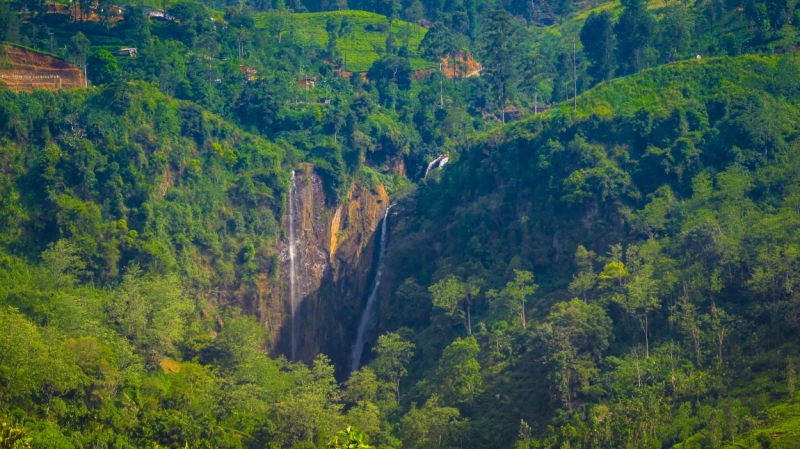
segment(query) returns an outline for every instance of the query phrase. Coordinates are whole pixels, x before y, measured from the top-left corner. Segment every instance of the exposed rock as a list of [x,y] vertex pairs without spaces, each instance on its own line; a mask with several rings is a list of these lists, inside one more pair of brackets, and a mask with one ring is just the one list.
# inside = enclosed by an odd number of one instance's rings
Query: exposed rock
[[[334,208],[327,206],[322,180],[308,163],[296,170],[297,189],[296,193],[297,239],[295,260],[298,280],[296,287],[299,301],[295,322],[298,327],[296,356],[298,360],[309,362],[321,352],[329,355],[338,367],[344,367],[352,344],[373,271],[376,230],[390,200],[383,186],[364,186],[356,182],[349,193],[345,202]],[[270,350],[276,355],[288,355],[291,351],[291,329],[289,293],[288,242],[284,239],[279,245],[278,259],[280,264],[276,280],[263,273],[258,278],[259,299],[256,313],[270,336]],[[287,229],[288,217],[284,217],[282,227]]]

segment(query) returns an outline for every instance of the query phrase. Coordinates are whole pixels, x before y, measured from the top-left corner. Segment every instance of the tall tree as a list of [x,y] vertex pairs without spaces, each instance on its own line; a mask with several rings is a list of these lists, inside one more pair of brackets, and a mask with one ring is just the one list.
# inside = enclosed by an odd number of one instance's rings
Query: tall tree
[[692,41],[692,31],[694,24],[693,18],[690,10],[685,5],[677,4],[664,8],[662,18],[659,23],[658,46],[663,60],[667,62],[673,62],[677,56],[687,51]]
[[533,295],[538,287],[534,282],[533,273],[527,271],[515,270],[515,279],[507,283],[505,288],[501,291],[491,290],[487,292],[487,296],[493,299],[496,305],[513,312],[519,317],[521,326],[524,330],[527,327],[525,306],[529,296]]
[[483,32],[480,37],[479,45],[482,67],[482,74],[489,83],[494,93],[501,115],[501,121],[505,123],[505,110],[508,99],[519,81],[519,74],[518,65],[521,58],[520,33],[520,28],[513,16],[504,9],[497,8],[488,12],[483,21]]
[[332,60],[336,61],[339,57],[339,52],[337,44],[337,40],[341,26],[341,22],[334,17],[330,17],[327,21],[326,26],[326,31],[328,34],[328,40],[326,49],[328,57]]
[[447,316],[459,318],[463,323],[467,331],[467,335],[472,335],[471,310],[473,302],[479,293],[482,280],[478,279],[473,279],[468,282],[463,282],[459,280],[454,276],[448,276],[430,287],[429,290],[433,299],[433,305],[437,308],[442,309]]
[[75,64],[82,68],[85,67],[88,54],[91,43],[87,37],[82,32],[78,32],[70,39],[69,48],[69,53],[70,57]]
[[[138,48],[143,49],[149,47],[150,41],[150,20],[145,14],[144,8],[140,6],[134,6],[126,10],[125,15],[125,22],[129,24],[134,29],[135,41]],[[172,14],[171,9],[169,14]]]
[[477,360],[480,349],[478,343],[474,337],[470,336],[464,339],[457,339],[445,349],[440,360],[437,373],[442,391],[443,397],[451,400],[457,403],[464,402],[472,403],[482,387],[482,379],[480,371],[480,365]]
[[580,34],[580,40],[583,46],[584,52],[591,63],[587,71],[594,79],[597,82],[611,79],[615,66],[615,54],[616,39],[614,33],[613,17],[609,11],[605,10],[600,13],[592,12],[585,22]]
[[374,367],[376,374],[387,379],[393,384],[396,397],[399,401],[400,395],[400,380],[408,374],[407,366],[414,352],[414,344],[402,338],[399,334],[390,332],[379,337],[375,350],[378,355],[374,362]]
[[622,65],[621,69],[624,74],[636,72],[645,66],[646,50],[650,46],[655,30],[656,23],[654,18],[647,8],[647,0],[622,0],[624,10],[614,28],[618,43],[617,49],[618,59]]
[[794,2],[791,0],[765,0],[765,3],[770,24],[770,27],[774,30],[779,30],[789,21],[794,7]]

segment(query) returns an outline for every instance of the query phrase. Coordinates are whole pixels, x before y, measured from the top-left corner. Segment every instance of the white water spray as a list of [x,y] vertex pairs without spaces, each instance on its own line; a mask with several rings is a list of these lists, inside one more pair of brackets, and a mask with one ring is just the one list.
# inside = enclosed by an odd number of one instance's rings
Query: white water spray
[[446,153],[439,156],[428,164],[427,168],[423,177],[423,179],[426,178],[430,171],[435,168],[441,168],[448,162],[449,158],[448,154]]
[[288,219],[289,229],[289,244],[290,290],[291,330],[291,360],[296,362],[296,342],[297,332],[295,320],[297,302],[296,299],[296,279],[295,256],[295,225],[294,208],[296,185],[295,173],[292,169],[291,181],[291,185],[289,193],[288,204],[289,215]]
[[385,255],[387,239],[387,228],[388,214],[390,206],[385,211],[382,223],[381,230],[379,257],[376,273],[373,282],[370,294],[359,324],[356,340],[352,352],[352,371],[358,370],[360,364],[360,360],[364,347],[366,337],[374,325],[375,304],[377,300],[378,291],[384,266]]

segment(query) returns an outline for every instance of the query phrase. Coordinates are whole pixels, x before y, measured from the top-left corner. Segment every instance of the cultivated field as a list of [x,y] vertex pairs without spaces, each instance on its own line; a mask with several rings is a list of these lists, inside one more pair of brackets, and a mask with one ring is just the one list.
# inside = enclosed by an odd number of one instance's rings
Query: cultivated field
[[0,56],[0,86],[16,91],[31,91],[35,89],[44,89],[53,90],[69,88],[78,88],[86,86],[83,72],[77,67],[60,59],[20,47],[4,44]]
[[[291,38],[291,30],[294,29],[294,37],[305,42],[313,42],[316,46],[325,47],[328,41],[326,25],[330,17],[340,22],[345,16],[350,20],[352,33],[337,39],[337,46],[341,54],[342,60],[346,59],[348,72],[366,72],[374,61],[380,57],[380,53],[385,48],[386,32],[378,31],[368,31],[368,27],[374,28],[380,24],[388,24],[387,18],[381,15],[363,11],[346,10],[329,12],[291,14],[268,12],[255,15],[257,27],[283,31],[283,38]],[[393,20],[391,31],[396,39],[396,46],[400,48],[407,37],[412,54],[417,52],[419,45],[427,30],[420,26],[399,20]],[[428,61],[419,57],[410,57],[412,69],[417,70],[434,67],[438,67],[438,63]]]

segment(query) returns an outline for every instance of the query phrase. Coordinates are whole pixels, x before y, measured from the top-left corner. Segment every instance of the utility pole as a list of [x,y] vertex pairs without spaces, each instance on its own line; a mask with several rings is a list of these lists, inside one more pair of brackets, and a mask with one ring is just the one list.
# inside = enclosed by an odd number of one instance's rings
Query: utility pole
[[50,53],[53,54],[54,52],[54,43],[53,32],[49,32],[50,40]]
[[444,76],[442,70],[442,62],[439,63],[440,77],[440,107],[443,108],[443,78]]
[[535,89],[534,98],[534,115],[537,115],[538,109],[538,88]]
[[577,77],[576,54],[576,42],[574,34],[573,37],[573,104],[573,108],[576,113],[577,110]]

